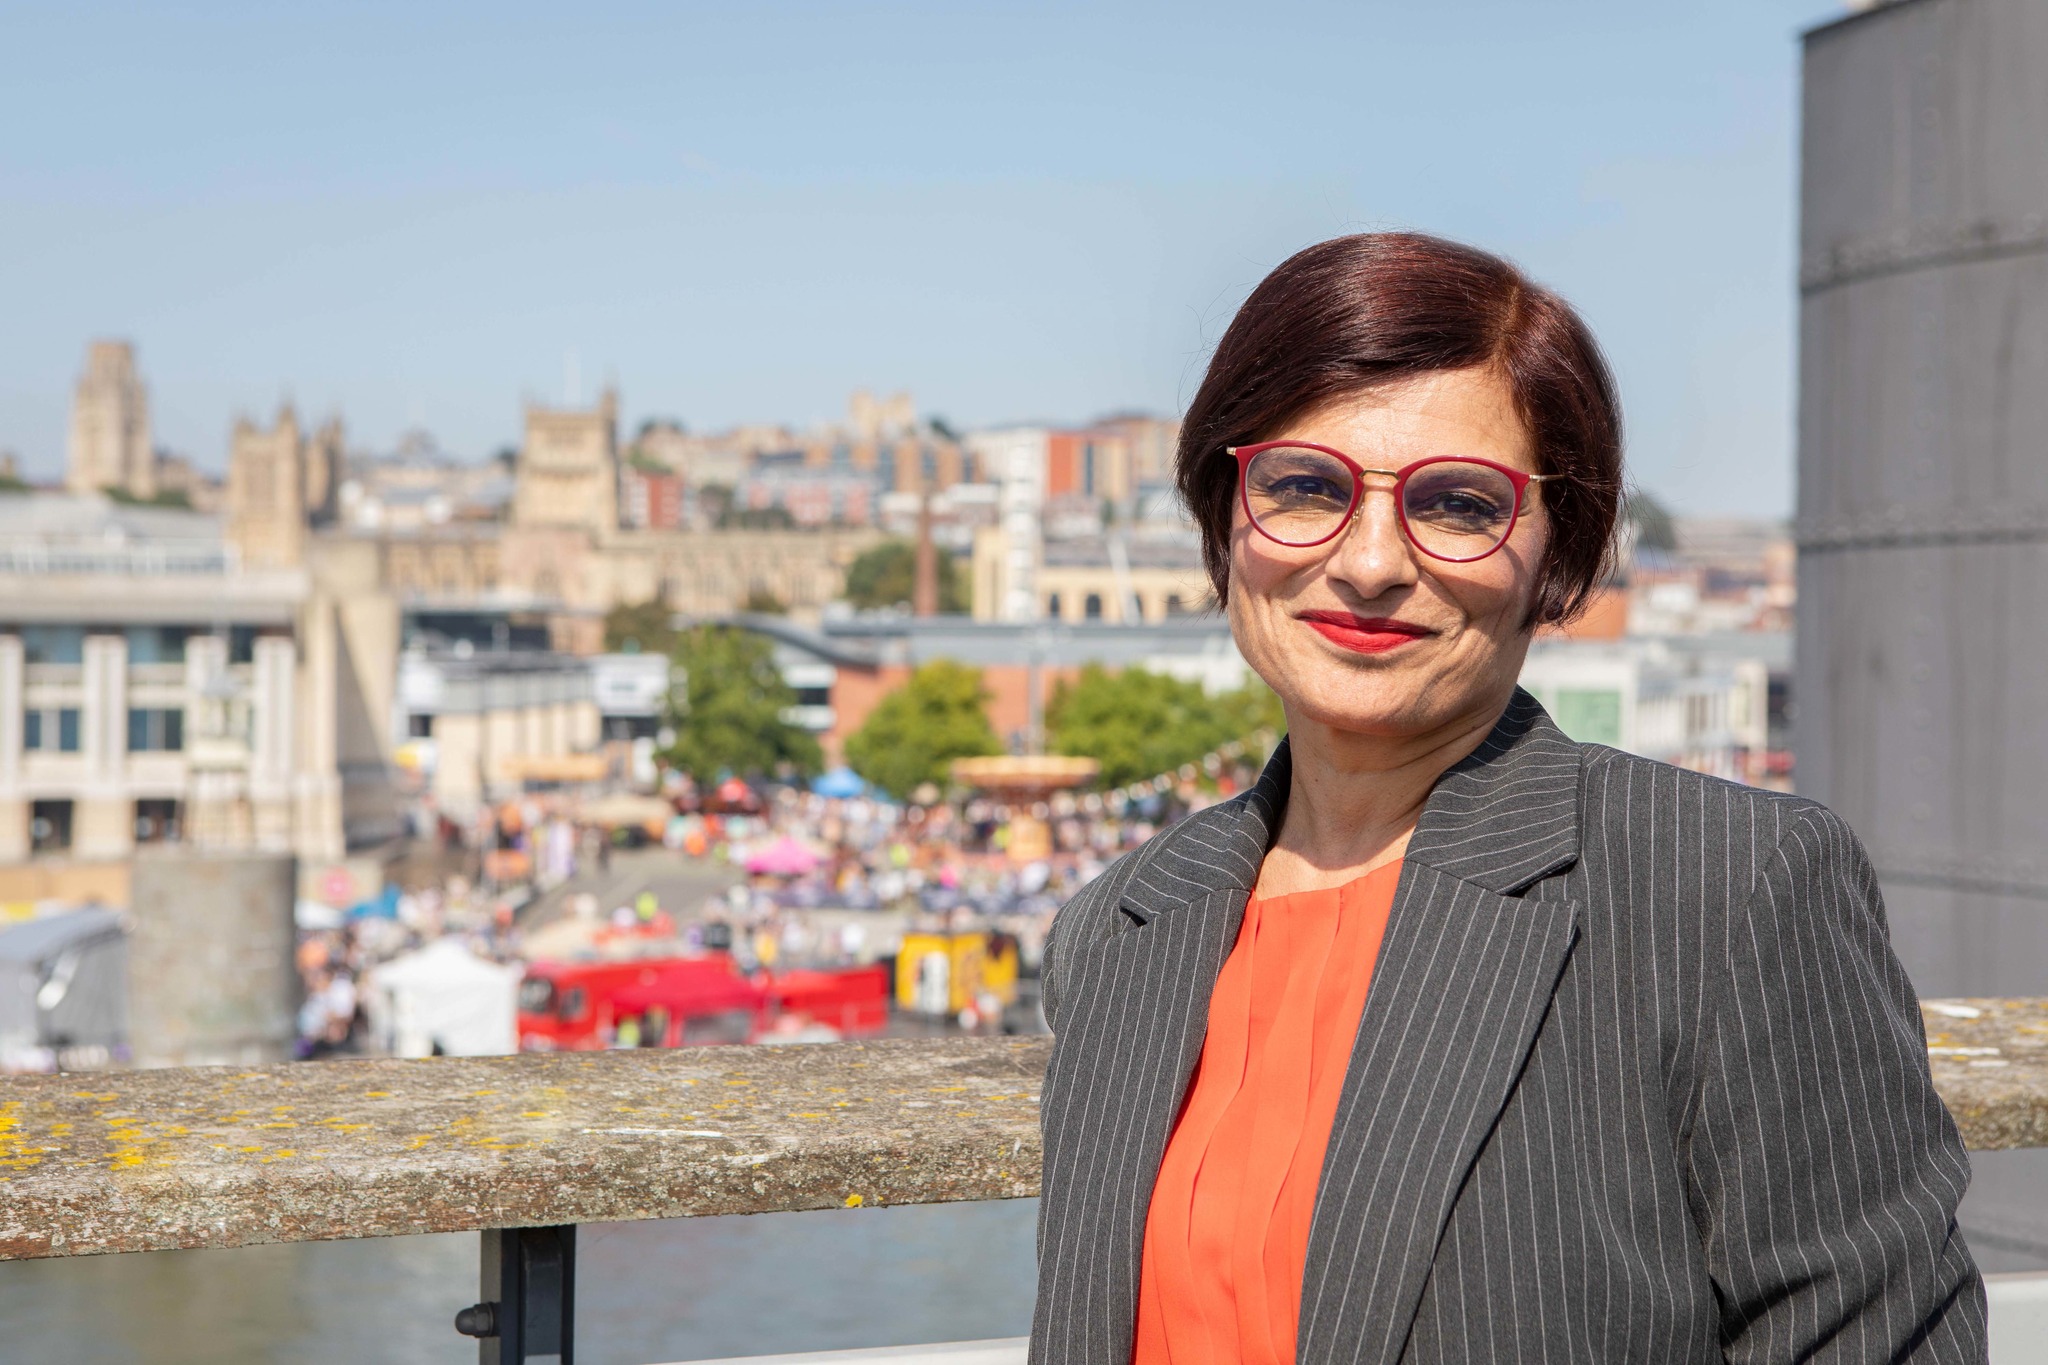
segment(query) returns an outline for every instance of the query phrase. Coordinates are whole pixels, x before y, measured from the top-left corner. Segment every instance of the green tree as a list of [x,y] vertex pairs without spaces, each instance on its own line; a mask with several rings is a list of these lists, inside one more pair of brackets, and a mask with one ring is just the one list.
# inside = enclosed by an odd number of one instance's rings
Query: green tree
[[[916,546],[903,539],[888,539],[865,551],[848,567],[845,598],[859,609],[885,609],[912,603],[914,596],[916,572]],[[958,565],[950,553],[937,552],[938,608],[942,613],[964,613],[970,609],[969,594]]]
[[1230,739],[1244,739],[1261,730],[1270,730],[1276,736],[1285,733],[1287,726],[1284,708],[1277,695],[1257,675],[1251,675],[1242,687],[1215,697],[1215,701],[1230,730]]
[[772,645],[763,637],[733,626],[692,627],[678,635],[672,657],[686,677],[683,704],[671,700],[670,717],[676,740],[663,756],[671,766],[690,774],[702,788],[729,774],[755,776],[789,770],[803,776],[819,771],[823,759],[815,737],[783,718],[797,698],[774,664]]
[[118,485],[109,485],[100,490],[109,500],[119,505],[146,507],[157,507],[190,510],[192,505],[188,493],[182,489],[164,489],[146,498],[137,496]]
[[657,598],[645,602],[615,606],[604,616],[605,648],[611,652],[671,654],[675,646],[677,633],[672,624],[673,612],[664,600]]
[[1199,684],[1133,667],[1114,672],[1090,663],[1073,682],[1061,682],[1047,707],[1048,744],[1055,753],[1096,758],[1101,765],[1100,782],[1111,787],[1154,776],[1200,759],[1226,742],[1244,737],[1262,727],[1281,728],[1278,700],[1261,682],[1220,696],[1209,695]]
[[859,730],[848,737],[845,748],[848,764],[862,777],[898,797],[906,797],[922,782],[947,783],[951,759],[998,754],[1002,751],[985,712],[989,694],[977,670],[949,660],[935,660],[919,667],[906,683],[884,697]]

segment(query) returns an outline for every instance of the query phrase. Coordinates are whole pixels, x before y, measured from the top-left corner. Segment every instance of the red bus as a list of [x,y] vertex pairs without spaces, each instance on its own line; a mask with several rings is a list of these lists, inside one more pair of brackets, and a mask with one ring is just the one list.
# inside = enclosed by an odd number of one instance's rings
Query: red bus
[[751,1042],[796,1027],[820,1027],[839,1037],[879,1035],[887,1023],[889,980],[886,967],[795,972],[749,979],[728,953],[712,952],[694,956],[591,961],[540,961],[529,964],[520,992],[518,1026],[522,1051],[599,1050],[617,1047],[669,1047]]

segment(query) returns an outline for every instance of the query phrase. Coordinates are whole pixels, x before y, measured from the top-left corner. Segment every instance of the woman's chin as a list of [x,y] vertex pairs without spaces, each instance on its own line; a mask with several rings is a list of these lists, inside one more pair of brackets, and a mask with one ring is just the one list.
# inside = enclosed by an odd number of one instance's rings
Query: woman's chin
[[1439,722],[1418,679],[1379,678],[1365,681],[1354,675],[1338,675],[1308,679],[1309,686],[1297,684],[1280,693],[1294,725],[1310,724],[1345,733],[1384,738],[1408,738],[1426,732]]

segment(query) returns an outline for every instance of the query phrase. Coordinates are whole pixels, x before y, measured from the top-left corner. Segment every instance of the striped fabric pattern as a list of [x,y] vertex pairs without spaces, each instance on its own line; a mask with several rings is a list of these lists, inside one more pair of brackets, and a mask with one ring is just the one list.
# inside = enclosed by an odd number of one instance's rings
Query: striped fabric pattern
[[[1518,692],[1491,737],[1438,783],[1411,840],[1322,1173],[1303,1286],[1298,1359],[1308,1365],[1408,1362],[1977,1362],[1986,1358],[1983,1285],[1953,1220],[1969,1173],[1959,1136],[1932,1087],[1914,992],[1891,951],[1875,877],[1851,832],[1825,807],[1569,741],[1528,694]],[[1205,1034],[1208,999],[1281,816],[1290,765],[1284,742],[1253,791],[1184,821],[1118,862],[1062,910],[1045,954],[1044,1001],[1057,1040],[1042,1100],[1046,1158],[1031,1361],[1044,1365],[1128,1365],[1132,1348],[1143,1232],[1152,1184]]]

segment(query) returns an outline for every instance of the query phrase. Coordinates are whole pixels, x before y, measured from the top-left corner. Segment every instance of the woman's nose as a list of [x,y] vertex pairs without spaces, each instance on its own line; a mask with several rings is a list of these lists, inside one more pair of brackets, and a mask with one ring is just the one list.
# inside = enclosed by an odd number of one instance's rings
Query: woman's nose
[[1327,573],[1370,600],[1391,588],[1411,585],[1419,578],[1414,552],[1402,528],[1395,490],[1367,486],[1328,563]]

